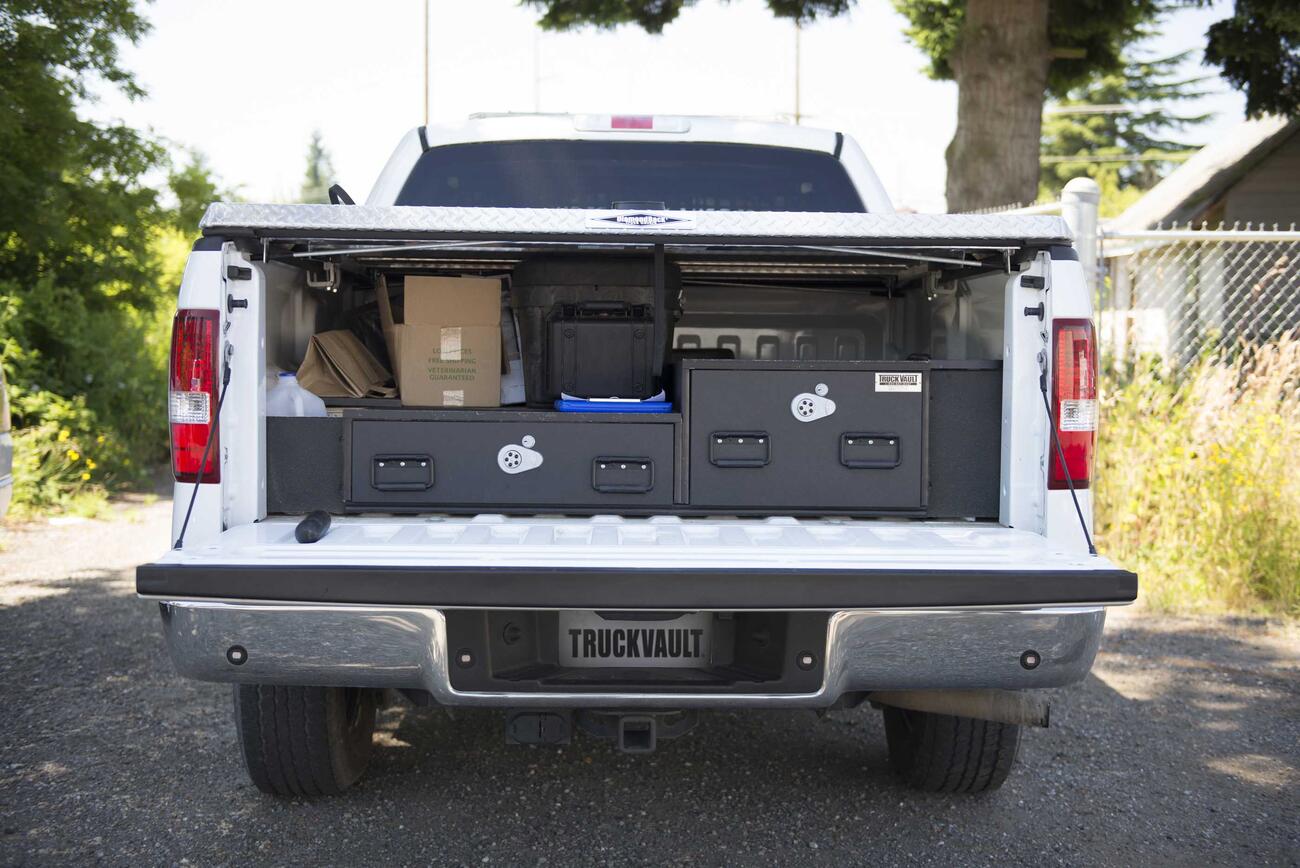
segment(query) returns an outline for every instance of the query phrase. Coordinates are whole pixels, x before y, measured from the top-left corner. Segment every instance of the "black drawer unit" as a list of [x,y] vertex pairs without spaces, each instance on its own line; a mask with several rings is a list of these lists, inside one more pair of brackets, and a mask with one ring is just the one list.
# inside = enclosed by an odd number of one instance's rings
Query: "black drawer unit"
[[630,511],[671,508],[674,501],[676,431],[679,415],[576,414],[504,410],[500,411],[354,411],[345,416],[345,507],[350,511],[568,511],[587,512],[611,509]]
[[703,508],[921,513],[927,505],[927,429],[929,370],[928,362],[796,362],[692,361],[682,362],[679,388],[687,418],[689,502],[693,510]]
[[1002,372],[999,361],[867,362],[767,362],[691,359],[679,361],[678,414],[575,414],[536,410],[417,410],[385,405],[344,408],[342,418],[267,418],[267,509],[272,514],[363,512],[701,514],[773,515],[792,514],[904,515],[951,519],[998,517],[1001,446]]

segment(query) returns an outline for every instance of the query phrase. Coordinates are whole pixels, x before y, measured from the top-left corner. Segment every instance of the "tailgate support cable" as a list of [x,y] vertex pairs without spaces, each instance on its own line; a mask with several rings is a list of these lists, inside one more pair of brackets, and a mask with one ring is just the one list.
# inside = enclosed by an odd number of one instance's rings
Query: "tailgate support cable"
[[200,471],[193,486],[193,490],[189,501],[178,537],[174,544],[173,549],[178,550],[182,548],[184,539],[201,484],[202,477],[206,469],[220,415],[231,379],[230,356],[233,350],[232,345],[226,344],[226,358],[223,365],[222,384],[215,411],[209,425],[208,437],[199,467]]
[[1052,414],[1051,402],[1048,395],[1046,365],[1046,360],[1042,359],[1042,366],[1040,372],[1040,388],[1048,418],[1048,425],[1051,438],[1054,445],[1057,458],[1060,463],[1087,546],[1090,555],[1097,556],[1098,552],[1093,542],[1083,515],[1075,487],[1070,473]]

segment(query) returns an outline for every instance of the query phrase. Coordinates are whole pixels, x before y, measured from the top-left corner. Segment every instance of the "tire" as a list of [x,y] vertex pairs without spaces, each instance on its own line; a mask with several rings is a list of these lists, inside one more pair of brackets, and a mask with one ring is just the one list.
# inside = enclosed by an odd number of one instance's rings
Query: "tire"
[[996,790],[1004,783],[1015,761],[1020,737],[1020,726],[963,717],[885,707],[883,711],[891,766],[907,785],[921,791],[940,793],[978,793]]
[[378,691],[354,688],[280,686],[247,684],[234,686],[235,717],[242,754],[250,779],[262,792],[284,796],[315,796],[339,794],[363,774],[371,755]]

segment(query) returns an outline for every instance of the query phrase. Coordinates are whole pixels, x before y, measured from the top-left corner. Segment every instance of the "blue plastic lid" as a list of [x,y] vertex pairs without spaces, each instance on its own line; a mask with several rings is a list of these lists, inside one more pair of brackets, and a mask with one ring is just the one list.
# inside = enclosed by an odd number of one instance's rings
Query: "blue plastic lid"
[[672,402],[664,401],[616,402],[560,399],[554,402],[555,410],[565,412],[606,413],[668,413],[672,411]]

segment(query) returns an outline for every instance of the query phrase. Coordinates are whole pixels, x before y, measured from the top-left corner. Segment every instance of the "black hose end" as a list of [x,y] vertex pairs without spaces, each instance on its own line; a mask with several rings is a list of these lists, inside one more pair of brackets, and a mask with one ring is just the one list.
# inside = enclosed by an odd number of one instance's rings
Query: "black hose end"
[[317,542],[330,530],[331,518],[327,512],[320,510],[316,510],[305,516],[298,524],[295,529],[295,538],[298,543],[308,544]]

